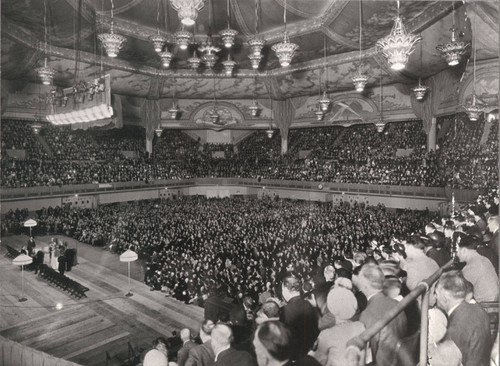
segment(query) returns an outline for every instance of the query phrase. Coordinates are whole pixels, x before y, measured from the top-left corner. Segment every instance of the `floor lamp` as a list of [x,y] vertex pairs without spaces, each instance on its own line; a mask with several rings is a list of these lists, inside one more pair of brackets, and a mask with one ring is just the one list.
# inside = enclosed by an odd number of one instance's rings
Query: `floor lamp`
[[130,263],[137,260],[138,258],[138,254],[133,251],[129,249],[122,254],[120,256],[120,261],[123,262],[127,262],[128,266],[128,283],[129,291],[125,296],[129,297],[134,295],[131,293],[130,276]]
[[27,265],[32,263],[33,262],[33,258],[25,254],[21,254],[14,259],[12,263],[15,265],[21,266],[22,272],[22,294],[20,300],[19,298],[19,302],[23,302],[28,300],[27,299],[24,295],[24,265]]
[[30,231],[30,237],[32,237],[32,227],[38,226],[36,221],[32,219],[28,219],[25,223],[24,221],[24,227],[29,227]]

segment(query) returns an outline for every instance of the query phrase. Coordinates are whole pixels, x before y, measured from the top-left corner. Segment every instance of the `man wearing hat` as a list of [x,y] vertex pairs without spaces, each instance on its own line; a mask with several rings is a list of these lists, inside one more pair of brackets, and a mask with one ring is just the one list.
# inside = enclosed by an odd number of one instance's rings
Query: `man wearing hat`
[[457,240],[459,248],[458,251],[458,255],[461,261],[466,262],[465,267],[461,270],[465,279],[472,283],[474,290],[474,298],[479,302],[498,301],[499,295],[499,280],[494,268],[490,261],[485,257],[479,254],[476,249],[478,244],[482,243],[481,239],[467,233],[465,234],[461,233]]
[[445,243],[446,239],[445,234],[439,231],[435,231],[427,235],[432,246],[432,248],[427,251],[426,255],[435,261],[439,267],[443,266],[451,259],[451,255],[450,251],[445,248]]

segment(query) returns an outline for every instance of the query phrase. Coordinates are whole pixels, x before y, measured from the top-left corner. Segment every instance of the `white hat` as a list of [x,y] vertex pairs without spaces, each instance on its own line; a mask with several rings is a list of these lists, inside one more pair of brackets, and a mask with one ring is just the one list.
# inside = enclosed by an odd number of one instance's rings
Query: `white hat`
[[146,353],[143,363],[143,366],[168,366],[168,361],[167,357],[163,353],[156,349],[152,349]]

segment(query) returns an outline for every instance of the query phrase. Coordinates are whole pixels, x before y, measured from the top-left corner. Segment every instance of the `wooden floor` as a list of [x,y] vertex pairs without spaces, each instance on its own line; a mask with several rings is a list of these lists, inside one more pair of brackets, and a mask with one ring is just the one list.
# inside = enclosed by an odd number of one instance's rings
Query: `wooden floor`
[[[96,263],[79,255],[78,260],[79,264],[65,274],[88,288],[87,297],[77,301],[61,290],[50,285],[32,272],[24,272],[25,293],[28,300],[22,303],[18,301],[21,294],[21,272],[19,268],[11,264],[11,259],[5,257],[5,244],[19,248],[27,242],[27,236],[3,237],[0,253],[0,335],[55,356],[84,365],[105,365],[106,352],[124,361],[128,356],[128,341],[136,349],[147,348],[155,337],[161,336],[170,337],[172,331],[187,327],[197,332],[203,317],[203,308],[184,304],[157,291],[151,292],[144,283],[131,279],[132,297],[123,296],[128,290],[128,281],[127,276],[111,269],[103,262]],[[89,253],[88,258],[103,257],[104,253],[101,248],[84,248],[97,253]],[[36,238],[37,247],[49,241],[49,237]],[[56,310],[57,303],[62,304],[62,309]],[[118,262],[118,255],[111,255]]]

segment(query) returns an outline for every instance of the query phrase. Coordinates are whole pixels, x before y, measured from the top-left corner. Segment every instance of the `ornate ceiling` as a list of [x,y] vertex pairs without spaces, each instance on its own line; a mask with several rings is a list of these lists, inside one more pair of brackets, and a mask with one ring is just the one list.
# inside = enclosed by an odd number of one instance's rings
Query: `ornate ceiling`
[[[110,0],[46,0],[50,63],[56,71],[55,84],[64,87],[74,85],[76,65],[79,78],[95,75],[101,67],[112,75],[113,93],[142,97],[153,96],[170,96],[173,88],[178,98],[213,98],[214,77],[217,98],[266,98],[270,95],[277,99],[318,93],[320,78],[328,78],[328,91],[353,90],[351,78],[356,69],[359,52],[359,25],[358,0],[287,0],[287,29],[292,41],[300,46],[289,68],[282,68],[269,46],[282,40],[283,26],[283,0],[260,0],[259,34],[266,40],[260,69],[256,74],[249,64],[247,41],[256,33],[256,0],[229,0],[231,11],[231,27],[239,32],[231,55],[238,65],[233,77],[223,76],[220,65],[215,71],[203,69],[195,71],[189,69],[186,59],[192,55],[193,49],[181,50],[174,44],[173,33],[182,28],[177,13],[165,0],[115,0],[115,31],[125,36],[127,41],[116,59],[100,57],[101,49],[96,36],[103,30],[109,30],[110,18]],[[375,42],[390,32],[397,7],[395,1],[367,1],[363,2],[363,53],[362,70],[370,76],[368,87],[376,85],[382,72],[384,84],[400,83],[415,84],[419,76],[426,78],[448,67],[435,48],[439,44],[446,43],[450,37],[452,1],[402,1],[400,10],[405,25],[409,31],[422,34],[422,58],[419,45],[402,73],[390,70],[383,56],[376,52]],[[39,82],[34,69],[44,57],[39,45],[44,36],[43,22],[44,4],[43,0],[2,0],[2,78],[21,82]],[[498,58],[498,29],[491,31],[491,25],[498,24],[498,5],[488,2],[464,6],[462,1],[456,1],[455,21],[465,40],[471,40],[470,16],[465,16],[466,9],[479,19],[481,39],[478,43],[486,48],[478,52],[478,59]],[[194,27],[185,27],[195,33],[195,39],[199,44],[206,39],[207,32],[211,27],[215,42],[220,42],[217,33],[225,28],[227,19],[226,0],[205,0],[205,6],[201,11]],[[158,6],[160,31],[170,39],[169,50],[174,54],[171,69],[163,69],[148,37],[156,33]],[[227,50],[218,54],[220,62],[227,59]],[[208,21],[210,4],[213,10],[213,22]],[[325,38],[327,44],[326,59],[322,58]],[[160,75],[161,83],[151,82]]]

